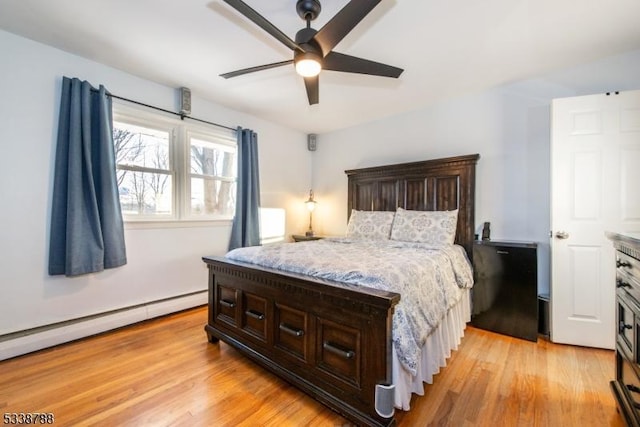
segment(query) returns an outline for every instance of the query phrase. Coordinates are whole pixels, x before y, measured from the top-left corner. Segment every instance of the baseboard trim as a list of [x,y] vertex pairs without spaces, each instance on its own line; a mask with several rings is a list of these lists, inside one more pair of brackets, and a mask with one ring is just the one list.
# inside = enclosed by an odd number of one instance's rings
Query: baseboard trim
[[157,317],[187,309],[207,304],[208,300],[208,290],[188,294],[132,306],[63,322],[5,335],[0,338],[0,360],[4,360],[107,331]]

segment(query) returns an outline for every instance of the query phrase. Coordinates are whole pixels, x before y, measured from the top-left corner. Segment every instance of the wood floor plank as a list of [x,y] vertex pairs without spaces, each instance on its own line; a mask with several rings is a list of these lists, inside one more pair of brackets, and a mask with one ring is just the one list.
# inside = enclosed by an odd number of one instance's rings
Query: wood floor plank
[[[0,412],[52,412],[59,426],[281,426],[349,426],[349,422],[277,377],[267,372],[224,343],[208,344],[203,328],[207,318],[206,308],[201,307],[24,356],[0,362]],[[425,385],[425,396],[413,396],[410,412],[397,411],[398,426],[622,426],[623,422],[616,409],[607,383],[614,377],[614,353],[610,351],[560,345],[543,340],[533,343],[469,327],[460,347],[430,385]]]

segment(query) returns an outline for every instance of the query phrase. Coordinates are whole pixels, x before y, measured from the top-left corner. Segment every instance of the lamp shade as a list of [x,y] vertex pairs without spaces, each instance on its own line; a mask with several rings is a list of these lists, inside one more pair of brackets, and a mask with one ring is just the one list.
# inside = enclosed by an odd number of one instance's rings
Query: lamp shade
[[309,197],[305,202],[307,209],[309,212],[313,212],[316,206],[316,202],[317,203],[314,199],[314,197],[313,190],[310,190],[309,195]]

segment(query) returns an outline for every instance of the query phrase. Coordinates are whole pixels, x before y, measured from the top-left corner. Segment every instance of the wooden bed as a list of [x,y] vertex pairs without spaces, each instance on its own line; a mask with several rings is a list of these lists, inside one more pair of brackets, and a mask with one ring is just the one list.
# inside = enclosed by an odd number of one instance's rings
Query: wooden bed
[[[393,416],[382,416],[376,410],[376,385],[388,385],[392,383],[391,366],[391,326],[394,307],[400,299],[399,294],[365,288],[349,289],[328,281],[232,261],[222,257],[203,257],[209,269],[209,300],[208,323],[205,328],[210,342],[215,343],[220,339],[236,348],[250,358],[359,425],[386,426],[396,424]],[[459,210],[456,243],[464,247],[470,258],[474,233],[475,167],[479,154],[465,156],[344,171],[348,177],[348,209],[394,211],[399,207],[410,210]]]

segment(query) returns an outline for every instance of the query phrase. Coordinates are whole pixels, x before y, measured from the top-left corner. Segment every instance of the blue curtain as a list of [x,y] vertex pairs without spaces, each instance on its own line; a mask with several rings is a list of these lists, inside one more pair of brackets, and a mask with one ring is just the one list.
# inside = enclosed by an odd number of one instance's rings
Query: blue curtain
[[260,199],[257,135],[250,129],[237,128],[237,153],[238,167],[236,211],[232,227],[229,250],[240,247],[255,246],[260,245],[259,213]]
[[103,85],[97,91],[88,82],[64,77],[62,87],[52,203],[49,257],[49,274],[73,276],[100,271],[126,264],[126,254],[124,240],[124,230],[117,186],[112,127],[112,112],[111,99]]

